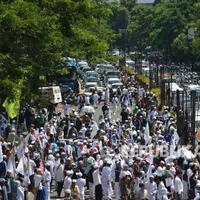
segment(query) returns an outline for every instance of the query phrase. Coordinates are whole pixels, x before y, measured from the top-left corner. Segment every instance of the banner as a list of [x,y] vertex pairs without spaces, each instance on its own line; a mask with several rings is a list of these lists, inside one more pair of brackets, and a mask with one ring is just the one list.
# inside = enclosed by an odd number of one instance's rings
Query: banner
[[2,106],[6,109],[8,116],[12,119],[16,117],[19,113],[20,107],[20,103],[21,91],[22,81],[20,81],[18,85],[14,88],[13,87],[12,93],[13,91],[14,98],[12,99],[8,97],[7,97]]

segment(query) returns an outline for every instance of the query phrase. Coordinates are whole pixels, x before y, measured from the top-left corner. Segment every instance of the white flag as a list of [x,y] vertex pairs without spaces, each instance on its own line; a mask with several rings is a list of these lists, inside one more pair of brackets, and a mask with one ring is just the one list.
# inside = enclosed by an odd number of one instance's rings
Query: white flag
[[14,156],[10,156],[9,160],[8,158],[7,170],[10,171],[13,176],[14,176],[15,171],[14,173],[15,169],[15,163]]
[[146,145],[150,143],[150,136],[149,123],[147,122],[144,134],[144,138],[145,142]]
[[22,157],[21,158],[16,169],[16,172],[22,175],[25,175],[24,168],[24,156]]

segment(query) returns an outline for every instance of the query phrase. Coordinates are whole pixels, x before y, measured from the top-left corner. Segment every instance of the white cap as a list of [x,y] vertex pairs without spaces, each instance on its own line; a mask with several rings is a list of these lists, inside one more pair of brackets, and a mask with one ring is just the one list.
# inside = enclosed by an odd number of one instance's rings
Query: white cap
[[80,172],[79,172],[75,174],[79,177],[82,177],[82,173]]
[[26,147],[25,149],[25,153],[28,153],[29,151],[30,150]]
[[163,171],[162,167],[158,167],[156,171],[157,176],[159,176],[159,177],[163,175]]
[[71,190],[70,189],[66,189],[65,192],[66,193],[71,194]]
[[68,176],[73,175],[73,171],[71,170],[69,170],[66,172]]

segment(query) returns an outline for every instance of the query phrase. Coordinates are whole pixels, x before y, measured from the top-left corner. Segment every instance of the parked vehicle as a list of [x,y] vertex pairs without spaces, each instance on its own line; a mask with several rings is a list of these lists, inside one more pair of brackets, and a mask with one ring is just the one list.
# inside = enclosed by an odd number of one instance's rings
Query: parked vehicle
[[97,72],[93,71],[87,71],[84,75],[84,80],[86,80],[88,78],[97,78],[95,79],[99,81],[99,74]]
[[119,78],[119,80],[121,75],[119,71],[108,71],[106,74],[107,79],[112,78]]
[[111,88],[112,85],[117,83],[121,83],[121,80],[118,78],[110,78],[110,80],[109,78],[107,82],[108,86],[110,86]]
[[61,103],[62,102],[62,98],[61,91],[59,86],[51,86],[47,87],[40,87],[39,89],[41,92],[41,98],[48,99],[49,99],[49,101],[53,104]]
[[127,59],[126,62],[126,67],[133,68],[135,67],[135,61],[131,60],[132,59]]
[[87,67],[83,68],[83,69],[79,71],[80,76],[83,78],[84,78],[84,77],[86,73],[86,72],[91,71],[91,68],[90,67]]
[[115,92],[116,92],[118,88],[122,87],[123,85],[124,84],[120,82],[118,83],[111,84],[113,85],[111,86],[114,93]]

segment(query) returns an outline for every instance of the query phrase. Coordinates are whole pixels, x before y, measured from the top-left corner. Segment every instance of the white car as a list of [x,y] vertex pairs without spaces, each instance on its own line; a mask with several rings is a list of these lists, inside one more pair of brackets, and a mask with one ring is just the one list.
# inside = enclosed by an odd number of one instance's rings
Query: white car
[[86,82],[85,87],[85,91],[90,91],[92,89],[96,89],[98,87],[98,83],[96,82]]
[[83,69],[79,71],[79,75],[80,74],[83,79],[84,77],[86,73],[86,72],[91,71],[91,68],[90,67],[87,67],[83,68]]
[[123,85],[124,84],[120,82],[118,83],[111,84],[113,85],[111,86],[114,93],[115,92],[116,92],[119,87],[120,89]]
[[93,71],[88,71],[83,75],[84,77],[84,79],[87,83],[87,79],[90,78],[96,78],[96,80],[99,80],[99,74],[97,72]]
[[119,83],[117,84],[121,84],[122,83],[120,79],[118,78],[109,78],[107,82],[107,84],[110,88],[113,84]]

